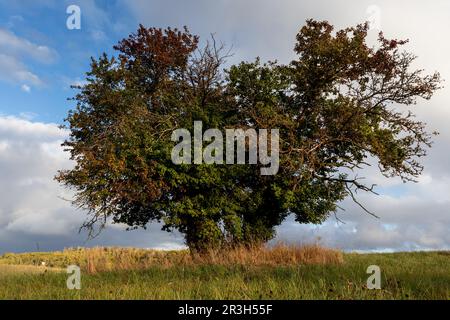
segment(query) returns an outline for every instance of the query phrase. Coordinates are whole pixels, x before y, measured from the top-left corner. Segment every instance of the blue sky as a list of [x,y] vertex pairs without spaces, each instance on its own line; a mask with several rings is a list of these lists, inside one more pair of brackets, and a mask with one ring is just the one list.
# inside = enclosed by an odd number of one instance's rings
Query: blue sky
[[[89,70],[90,56],[97,57],[103,52],[112,53],[112,45],[135,30],[140,22],[149,27],[181,27],[185,25],[204,39],[212,33],[232,49],[234,55],[228,63],[233,63],[261,56],[262,60],[277,59],[285,64],[294,57],[292,50],[296,33],[308,18],[325,19],[341,28],[374,19],[377,23],[369,35],[373,39],[381,29],[389,37],[410,38],[408,49],[418,55],[417,66],[431,72],[438,70],[444,79],[450,79],[450,66],[448,62],[450,21],[450,1],[438,0],[431,2],[404,0],[339,0],[335,1],[261,0],[197,0],[187,1],[165,0],[20,0],[14,1],[0,0],[0,251],[34,251],[39,243],[40,250],[51,250],[80,245],[106,245],[175,248],[184,245],[180,235],[161,232],[158,225],[151,225],[149,231],[125,232],[121,226],[110,227],[100,238],[86,244],[84,235],[78,235],[77,231],[84,218],[84,213],[74,210],[62,197],[70,198],[70,192],[61,188],[52,179],[56,170],[73,165],[59,145],[68,133],[59,129],[56,124],[61,124],[72,104],[66,100],[75,93],[69,86],[83,81],[85,72]],[[323,226],[300,225],[289,219],[279,228],[277,240],[299,243],[321,241],[325,244],[347,250],[392,251],[397,250],[450,249],[450,154],[448,150],[450,143],[450,89],[444,87],[430,102],[420,101],[413,109],[419,119],[429,123],[429,130],[438,130],[441,134],[424,162],[426,170],[417,184],[404,184],[397,179],[388,180],[379,175],[374,167],[368,168],[362,175],[377,184],[380,196],[361,195],[360,201],[382,218],[376,221],[348,200],[341,205],[347,210],[338,215],[347,224],[338,224],[332,216]],[[68,30],[66,26],[67,15],[66,10],[69,5],[78,5],[81,10],[81,30]]]
[[[70,105],[66,99],[74,94],[69,85],[82,79],[89,66],[91,56],[97,57],[103,52],[110,52],[110,48],[119,39],[135,28],[136,24],[126,12],[126,8],[112,5],[113,1],[98,1],[85,5],[91,1],[1,1],[0,2],[0,29],[7,30],[18,38],[24,41],[29,41],[36,45],[48,47],[54,52],[54,56],[49,57],[48,61],[37,60],[24,54],[21,60],[28,70],[39,77],[43,82],[38,85],[24,84],[19,81],[9,82],[4,81],[0,83],[0,114],[19,115],[25,113],[35,114],[35,120],[60,123],[65,116]],[[67,30],[66,21],[69,16],[65,11],[69,4],[77,4],[82,8],[82,30]],[[29,86],[31,91],[24,95],[23,84]],[[110,25],[110,21],[115,21],[114,27]]]
[[[30,1],[24,0],[16,1],[0,0],[0,29],[23,41],[28,41],[37,46],[45,46],[54,54],[47,59],[34,59],[29,51],[19,54],[20,64],[39,78],[41,83],[33,85],[26,81],[0,81],[0,114],[20,116],[24,114],[33,115],[33,120],[40,121],[61,123],[71,105],[66,99],[72,96],[74,91],[70,89],[70,85],[83,79],[85,72],[89,69],[90,57],[98,57],[102,52],[113,53],[112,47],[118,41],[137,29],[139,23],[160,27],[174,26],[179,27],[187,25],[204,38],[220,30],[224,25],[207,24],[210,29],[205,29],[203,24],[199,22],[203,12],[196,12],[195,8],[203,3],[209,5],[204,7],[204,15],[214,9],[205,1],[194,1],[195,6],[184,5],[181,1],[169,1],[166,6],[164,1],[147,2],[143,1],[105,0],[52,0]],[[66,12],[68,5],[78,5],[81,10],[81,30],[69,30],[66,26],[66,21],[69,16]],[[221,39],[239,50],[240,43],[246,40],[246,34],[238,30],[226,30],[219,35]],[[188,14],[183,20],[179,18],[184,12]],[[30,92],[24,92],[24,85],[28,87]],[[249,55],[248,59],[253,59],[254,55]],[[144,11],[139,12],[141,4]],[[140,21],[139,15],[144,16]],[[167,13],[172,10],[172,14]]]

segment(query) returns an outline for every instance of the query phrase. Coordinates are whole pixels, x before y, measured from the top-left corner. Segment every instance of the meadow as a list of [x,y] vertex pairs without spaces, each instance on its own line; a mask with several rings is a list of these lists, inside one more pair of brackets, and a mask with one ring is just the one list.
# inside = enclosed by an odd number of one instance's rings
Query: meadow
[[[225,252],[212,251],[200,256],[191,254],[187,251],[162,251],[118,248],[68,249],[61,252],[10,254],[0,255],[0,299],[268,299],[450,299],[450,252],[424,252],[364,254],[346,253],[317,246],[292,247],[281,245],[271,248],[236,249]],[[79,265],[82,271],[82,290],[68,290],[66,286],[67,275],[64,269],[69,265]],[[378,265],[381,270],[381,290],[369,290],[365,284],[369,276],[366,272],[369,265]]]

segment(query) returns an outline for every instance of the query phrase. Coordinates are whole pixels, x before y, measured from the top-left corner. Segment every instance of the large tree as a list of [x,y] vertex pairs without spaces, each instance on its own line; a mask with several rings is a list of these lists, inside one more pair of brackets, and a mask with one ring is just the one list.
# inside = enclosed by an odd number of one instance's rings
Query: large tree
[[[104,55],[91,63],[91,69],[87,74],[87,83],[74,98],[78,106],[69,113],[67,120],[71,135],[64,144],[76,164],[73,169],[59,172],[57,179],[75,191],[75,204],[88,211],[89,218],[84,226],[91,230],[98,223],[101,228],[111,217],[113,222],[127,224],[130,228],[145,227],[149,222],[160,221],[166,231],[178,230],[183,233],[190,248],[200,250],[213,246],[267,241],[274,236],[275,228],[291,213],[299,223],[321,223],[338,208],[338,203],[349,196],[353,198],[356,190],[371,192],[374,187],[361,183],[352,172],[366,166],[369,158],[377,159],[381,172],[390,177],[399,176],[406,181],[412,181],[421,174],[423,168],[419,161],[431,144],[431,135],[425,131],[425,123],[415,120],[411,111],[400,109],[415,103],[417,98],[430,99],[440,82],[439,74],[426,75],[420,70],[410,70],[415,56],[400,49],[407,41],[389,40],[380,33],[377,46],[366,44],[368,25],[363,24],[335,32],[329,23],[309,20],[298,34],[295,50],[298,57],[287,66],[273,62],[243,62],[224,71],[223,67],[227,54],[213,39],[202,48],[198,48],[199,39],[187,30],[146,28],[141,25],[137,32],[115,45],[118,57]],[[280,129],[280,166],[277,175],[260,175],[260,165],[192,164],[175,165],[170,155],[175,143],[171,139],[171,134],[177,127],[192,130],[196,120],[203,122],[203,128]]]

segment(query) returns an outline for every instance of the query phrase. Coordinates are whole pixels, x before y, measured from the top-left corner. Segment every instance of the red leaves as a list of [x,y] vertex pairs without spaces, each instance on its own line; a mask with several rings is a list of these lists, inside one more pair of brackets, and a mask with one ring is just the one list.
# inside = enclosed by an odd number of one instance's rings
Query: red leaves
[[188,56],[197,48],[198,41],[198,37],[190,34],[186,27],[182,30],[168,28],[163,30],[159,28],[146,28],[141,24],[136,34],[131,34],[128,38],[121,41],[114,48],[122,53],[119,57],[128,63],[134,63],[138,62],[151,65],[162,72],[172,69],[183,68],[186,66]]

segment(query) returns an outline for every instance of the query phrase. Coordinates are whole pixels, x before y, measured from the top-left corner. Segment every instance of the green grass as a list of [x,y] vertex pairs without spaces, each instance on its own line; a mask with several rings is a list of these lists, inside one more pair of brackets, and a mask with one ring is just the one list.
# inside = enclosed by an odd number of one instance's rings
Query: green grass
[[[228,266],[220,265],[152,266],[142,270],[109,271],[92,274],[82,272],[82,289],[71,291],[66,288],[67,273],[61,272],[42,272],[43,267],[37,267],[40,272],[33,268],[27,273],[27,267],[0,266],[0,299],[445,299],[450,300],[450,252],[420,252],[415,253],[371,254],[344,254],[343,264],[319,265],[272,266],[256,266],[242,265]],[[365,271],[369,265],[378,265],[381,269],[382,277],[381,290],[368,290],[365,286],[368,275]],[[17,262],[12,256],[0,258],[0,263]]]

